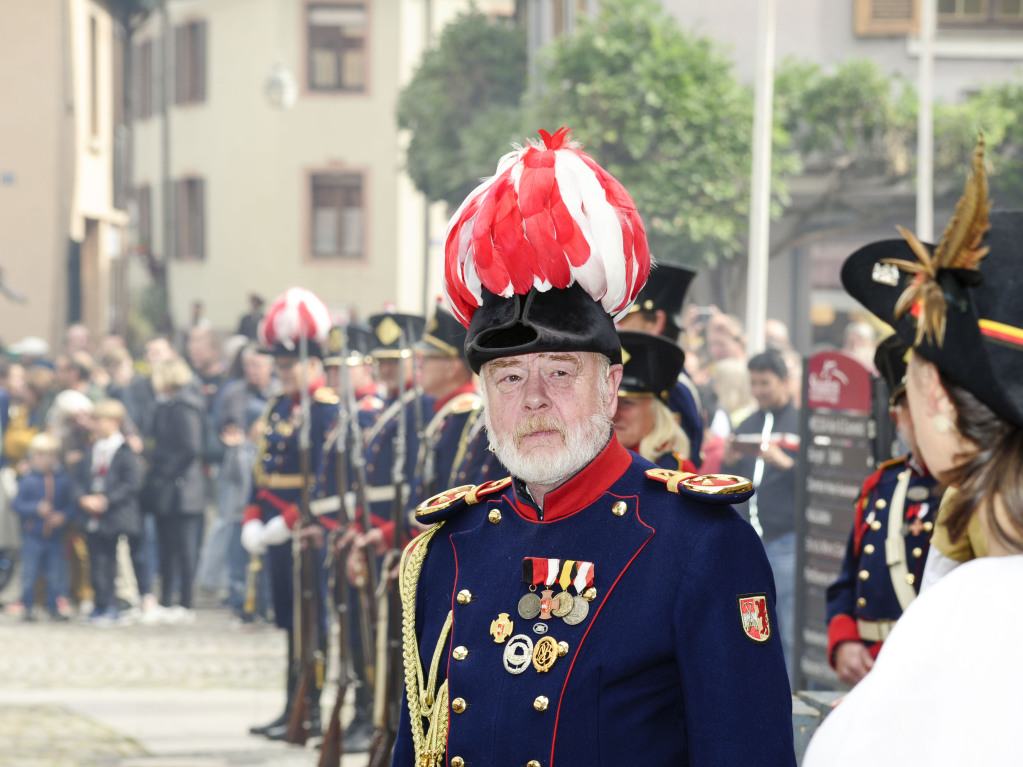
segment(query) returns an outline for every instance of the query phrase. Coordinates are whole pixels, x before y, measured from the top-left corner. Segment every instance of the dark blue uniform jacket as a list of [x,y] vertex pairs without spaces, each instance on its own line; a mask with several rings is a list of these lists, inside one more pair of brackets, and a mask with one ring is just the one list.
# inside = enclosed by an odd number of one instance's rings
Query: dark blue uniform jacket
[[[604,451],[569,482],[546,496],[542,515],[513,481],[491,483],[498,490],[469,504],[465,498],[434,511],[420,510],[420,522],[445,521],[429,543],[415,596],[415,632],[426,674],[448,611],[454,613],[451,631],[437,677],[448,681],[451,706],[443,765],[460,762],[469,767],[561,767],[703,765],[794,765],[790,691],[780,642],[773,629],[774,583],[764,550],[753,529],[726,504],[736,497],[706,495],[677,488],[677,476],[625,450],[613,436]],[[522,619],[516,607],[529,588],[522,580],[523,557],[570,559],[593,563],[595,596],[584,619],[574,626],[557,617]],[[511,640],[498,643],[492,633],[493,621],[505,612],[514,622],[507,636],[526,635],[534,644],[547,636],[567,644],[568,652],[543,674],[531,664],[517,676],[505,669],[504,654]],[[408,767],[415,763],[406,698],[393,764]],[[767,620],[747,633],[740,610],[744,602],[766,608]]]

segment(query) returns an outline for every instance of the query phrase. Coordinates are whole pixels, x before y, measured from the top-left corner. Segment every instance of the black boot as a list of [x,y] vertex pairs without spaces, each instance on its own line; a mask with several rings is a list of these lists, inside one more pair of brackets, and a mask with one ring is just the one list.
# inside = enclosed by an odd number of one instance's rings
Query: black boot
[[265,725],[250,727],[249,732],[254,735],[263,735],[269,737],[271,732],[282,731],[281,738],[287,727],[293,706],[295,687],[295,677],[297,673],[296,663],[294,659],[292,634],[288,631],[288,649],[286,673],[286,703],[285,708],[281,715]]
[[355,688],[354,714],[345,731],[343,739],[343,749],[345,753],[359,753],[368,751],[374,729],[373,720],[373,703],[372,692],[364,682],[360,682]]
[[[323,687],[315,687],[307,692],[307,701],[306,710],[308,714],[308,738],[319,737],[322,733],[320,698]],[[265,736],[272,740],[284,740],[289,727],[291,711],[289,706],[288,718],[280,726],[268,730]],[[301,671],[300,663],[296,662],[295,667],[296,672],[291,691],[290,699],[293,703],[296,697],[298,689],[301,685],[300,675]]]

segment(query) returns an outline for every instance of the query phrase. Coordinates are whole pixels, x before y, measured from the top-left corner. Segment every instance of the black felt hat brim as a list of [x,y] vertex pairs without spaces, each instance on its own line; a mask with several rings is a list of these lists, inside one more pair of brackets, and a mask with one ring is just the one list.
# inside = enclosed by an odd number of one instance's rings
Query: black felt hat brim
[[[970,391],[1002,417],[1023,427],[1023,346],[1003,343],[981,332],[981,319],[1002,323],[1014,329],[1023,327],[1023,212],[991,213],[991,227],[984,241],[990,250],[980,265],[981,284],[964,287],[966,305],[960,309],[951,300],[947,308],[945,337],[941,345],[926,338],[915,351],[934,364],[952,382]],[[875,266],[888,257],[914,262],[918,260],[904,239],[875,242],[856,251],[844,263],[841,276],[845,289],[871,312],[894,328],[901,338],[913,346],[916,335],[916,320],[909,312],[895,319],[895,305],[914,275],[900,272],[897,284],[891,285],[873,279]]]

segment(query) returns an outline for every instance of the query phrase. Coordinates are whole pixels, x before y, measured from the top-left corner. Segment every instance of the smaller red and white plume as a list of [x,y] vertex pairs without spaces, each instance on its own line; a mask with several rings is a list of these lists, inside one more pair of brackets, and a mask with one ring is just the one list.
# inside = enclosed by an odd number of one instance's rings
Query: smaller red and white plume
[[326,342],[332,322],[330,313],[323,301],[310,291],[299,287],[292,287],[274,301],[258,327],[258,339],[266,348],[273,348],[279,344],[289,350],[298,350],[300,339],[304,336],[308,341],[322,344]]
[[576,282],[615,319],[625,314],[649,276],[650,256],[645,230],[633,200],[621,184],[584,152],[565,126],[552,135],[540,129],[542,143],[535,141],[502,157],[495,175],[478,186],[463,203],[448,225],[445,241],[445,296],[455,316],[467,327],[476,308],[482,304],[482,287],[503,297],[570,286]]

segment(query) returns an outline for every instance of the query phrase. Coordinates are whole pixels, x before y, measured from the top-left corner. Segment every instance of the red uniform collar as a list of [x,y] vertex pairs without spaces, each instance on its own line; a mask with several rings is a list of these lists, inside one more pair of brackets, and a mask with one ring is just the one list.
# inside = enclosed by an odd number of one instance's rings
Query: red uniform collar
[[519,481],[512,483],[515,490],[515,504],[520,515],[531,521],[553,522],[590,506],[613,484],[621,477],[632,463],[632,454],[622,446],[612,432],[610,440],[601,452],[571,479],[545,496],[542,520],[535,505],[524,492],[520,492]]
[[[308,390],[310,397],[319,389],[325,387],[325,379],[322,377],[318,377],[309,382],[308,386]],[[290,396],[294,403],[299,403],[301,399],[300,394],[297,393]]]
[[439,412],[443,406],[459,395],[473,393],[475,392],[475,387],[473,381],[471,380],[464,384],[445,398],[436,400],[433,405],[434,414],[435,413]]

